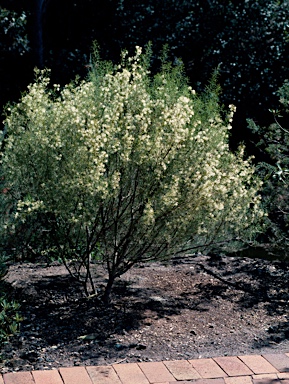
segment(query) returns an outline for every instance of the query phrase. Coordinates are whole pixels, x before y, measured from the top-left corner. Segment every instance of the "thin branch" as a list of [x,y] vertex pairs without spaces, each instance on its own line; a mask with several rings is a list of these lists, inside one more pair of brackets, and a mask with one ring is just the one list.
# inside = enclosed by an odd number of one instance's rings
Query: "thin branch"
[[279,127],[279,128],[285,132],[285,133],[289,135],[289,131],[288,131],[280,125],[280,124],[276,118],[275,114],[274,116],[274,119],[276,123]]

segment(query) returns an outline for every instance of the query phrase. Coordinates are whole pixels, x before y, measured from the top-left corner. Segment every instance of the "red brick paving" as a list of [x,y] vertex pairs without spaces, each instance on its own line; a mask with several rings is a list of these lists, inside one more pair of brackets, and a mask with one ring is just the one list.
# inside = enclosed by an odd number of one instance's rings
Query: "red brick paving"
[[276,374],[267,374],[265,375],[254,375],[252,379],[253,379],[253,384],[281,384],[281,382],[278,378]]
[[228,376],[244,376],[253,374],[253,372],[237,357],[230,357],[224,356],[226,357],[220,357],[214,358],[215,362],[220,365],[221,368],[226,372]]
[[[88,367],[86,368],[91,379],[93,384],[97,383],[98,384],[122,384],[115,370],[114,370],[112,366],[100,366],[98,367]],[[64,384],[70,384],[68,383],[70,382],[66,383]]]
[[0,384],[188,384],[192,383],[199,384],[289,384],[289,353],[280,353],[276,354],[250,355],[200,359],[172,361],[131,363],[102,366],[59,368],[58,370],[52,370],[25,372],[7,373],[0,375]]
[[289,357],[285,354],[264,354],[263,357],[267,360],[280,372],[288,372],[289,370]]
[[201,378],[201,376],[192,366],[188,361],[182,360],[178,360],[180,361],[165,361],[164,363],[166,367],[167,367],[174,377],[175,379],[180,380],[191,380]]
[[92,384],[92,382],[88,374],[87,370],[83,367],[72,367],[70,368],[60,368],[59,371],[61,376],[64,383],[75,384]]
[[271,380],[275,379],[274,380],[278,379],[278,378],[277,374],[262,374],[258,375],[254,375],[251,377],[255,380],[266,379],[273,379]]
[[228,376],[213,359],[195,359],[193,360],[189,360],[189,361],[192,365],[200,374],[202,378],[216,378]]
[[279,373],[277,374],[278,378],[283,379],[285,379],[289,380],[289,372],[285,373]]
[[44,371],[34,371],[33,370],[32,375],[36,384],[63,384],[63,381],[61,377],[59,372],[56,370],[48,370]]
[[166,367],[162,362],[145,362],[143,363],[138,363],[139,366],[145,375],[148,379],[150,384],[151,383],[166,382],[166,381],[170,382],[175,380],[175,378]]
[[35,384],[35,381],[34,381],[31,373],[29,372],[19,372],[15,373],[8,373],[4,375],[4,383],[7,384]]
[[225,384],[252,384],[252,377],[250,376],[240,376],[238,377],[230,377],[224,378]]
[[[213,378],[209,379],[200,379],[192,382],[195,382],[197,384],[225,384],[224,379],[220,378]],[[179,382],[176,383],[179,384]],[[190,382],[185,382],[188,383]],[[190,383],[192,383],[191,381]]]
[[256,374],[277,373],[278,371],[275,367],[268,362],[264,357],[257,355],[250,355],[246,356],[239,356],[239,359],[243,361],[254,373],[255,374]]
[[149,384],[149,382],[145,375],[138,365],[139,364],[133,363],[129,364],[122,364],[114,365],[113,367],[121,380],[122,383],[129,384]]

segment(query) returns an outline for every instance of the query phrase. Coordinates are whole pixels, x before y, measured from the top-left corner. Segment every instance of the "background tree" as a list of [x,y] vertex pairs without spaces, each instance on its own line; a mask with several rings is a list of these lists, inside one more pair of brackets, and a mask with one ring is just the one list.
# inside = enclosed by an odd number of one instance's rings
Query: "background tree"
[[23,10],[16,11],[0,6],[0,89],[0,109],[2,115],[2,108],[5,103],[20,96],[20,92],[27,84],[27,78],[25,78],[26,57],[29,51],[30,47],[27,30],[27,13]]
[[[22,12],[19,16],[19,14],[13,11],[0,7],[0,27],[1,25],[0,34],[1,39],[0,46],[2,54],[5,55],[12,52],[16,52],[22,55],[26,53],[29,49],[28,39],[26,32],[26,22],[27,18],[25,12]],[[3,60],[3,56],[1,59]]]
[[264,159],[258,166],[260,175],[265,181],[263,190],[264,200],[268,214],[268,225],[266,235],[261,237],[261,245],[265,244],[267,251],[283,260],[288,260],[289,254],[288,250],[289,240],[288,230],[289,226],[289,195],[288,191],[289,177],[289,138],[288,121],[289,85],[287,80],[277,92],[281,106],[282,112],[275,110],[271,111],[274,116],[275,122],[267,127],[261,127],[256,125],[254,121],[249,120],[249,128],[254,132],[260,153],[259,157]]
[[233,102],[237,107],[237,112],[234,119],[233,134],[234,144],[244,140],[249,144],[247,137],[249,133],[246,129],[246,118],[250,117],[256,120],[261,124],[266,124],[271,117],[267,110],[273,107],[276,102],[272,94],[273,90],[278,89],[289,75],[287,63],[288,50],[289,1],[263,0],[258,1],[250,0],[244,2],[234,1],[225,2],[220,0],[202,1],[163,1],[155,2],[151,0],[130,3],[124,0],[119,1],[117,17],[121,20],[121,35],[128,36],[129,40],[125,42],[125,47],[132,47],[136,44],[144,45],[144,39],[150,39],[159,49],[164,42],[168,43],[172,51],[172,55],[183,59],[189,76],[196,89],[202,90],[213,70],[219,66],[220,82],[222,88],[221,101],[227,105]]
[[46,72],[39,73],[35,83],[30,85],[28,93],[9,111],[5,122],[8,134],[2,159],[3,182],[7,192],[1,195],[10,209],[2,215],[4,238],[8,238],[20,228],[26,240],[31,238],[31,228],[37,228],[30,243],[26,243],[30,248],[37,244],[37,253],[60,256],[72,275],[82,282],[87,294],[96,292],[90,263],[97,260],[104,264],[108,277],[103,299],[108,300],[113,281],[136,263],[168,257],[174,253],[198,247],[208,247],[215,242],[225,242],[251,234],[262,214],[257,193],[260,186],[249,160],[243,160],[243,147],[234,154],[229,150],[228,137],[234,111],[231,105],[227,119],[222,119],[217,95],[218,89],[214,80],[203,96],[198,96],[188,84],[181,64],[172,67],[163,57],[161,70],[154,77],[150,73],[150,50],[143,56],[138,46],[133,58],[123,51],[121,63],[117,66],[101,61],[95,55],[89,79],[68,85],[61,90],[58,84],[49,89],[49,79]]

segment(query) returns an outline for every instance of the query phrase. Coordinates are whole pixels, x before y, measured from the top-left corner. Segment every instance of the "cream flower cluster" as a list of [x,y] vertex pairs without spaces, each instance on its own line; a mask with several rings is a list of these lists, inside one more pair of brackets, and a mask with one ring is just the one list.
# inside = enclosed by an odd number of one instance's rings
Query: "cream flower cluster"
[[[75,226],[78,237],[83,232],[84,243],[88,233],[95,233],[96,238],[103,236],[106,252],[112,252],[129,235],[134,242],[148,251],[158,244],[174,244],[194,238],[194,234],[213,233],[216,228],[220,231],[239,230],[251,224],[262,215],[258,193],[261,184],[254,176],[254,170],[249,160],[244,160],[242,149],[236,155],[230,152],[228,144],[228,131],[231,127],[235,107],[230,105],[227,122],[221,119],[217,102],[197,95],[194,90],[171,73],[164,72],[152,77],[142,60],[142,50],[137,46],[135,56],[129,57],[124,51],[121,64],[112,70],[76,84],[71,84],[61,89],[57,84],[52,91],[49,87],[49,73],[40,71],[37,81],[31,85],[19,104],[13,107],[5,122],[9,133],[5,151],[2,157],[2,165],[9,188],[16,191],[19,196],[29,196],[29,205],[19,198],[15,218],[23,211],[27,213],[38,210],[52,213],[61,218],[59,222],[68,227]],[[129,256],[133,253],[127,246]]]

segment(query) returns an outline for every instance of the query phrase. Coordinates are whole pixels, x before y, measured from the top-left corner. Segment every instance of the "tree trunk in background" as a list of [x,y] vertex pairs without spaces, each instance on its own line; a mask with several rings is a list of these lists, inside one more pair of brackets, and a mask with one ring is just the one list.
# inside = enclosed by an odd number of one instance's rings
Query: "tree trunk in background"
[[36,53],[37,65],[40,69],[44,67],[44,56],[43,35],[43,19],[46,9],[49,0],[36,0]]

